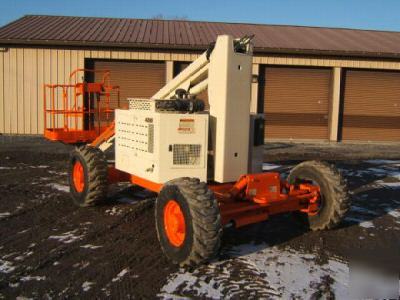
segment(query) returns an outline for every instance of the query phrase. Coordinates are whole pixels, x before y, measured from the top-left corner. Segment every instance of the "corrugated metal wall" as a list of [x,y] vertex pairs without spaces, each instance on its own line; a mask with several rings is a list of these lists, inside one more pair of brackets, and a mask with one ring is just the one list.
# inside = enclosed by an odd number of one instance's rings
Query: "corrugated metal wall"
[[[25,134],[39,134],[43,132],[43,92],[42,88],[44,83],[64,83],[72,70],[84,67],[85,58],[131,60],[185,61],[193,61],[198,55],[194,54],[166,52],[110,51],[100,50],[42,49],[16,48],[10,48],[5,51],[0,50],[0,133]],[[400,61],[383,61],[363,59],[355,60],[339,58],[325,58],[287,57],[280,55],[263,56],[257,55],[253,59],[253,63],[282,66],[299,66],[356,68],[390,70],[400,70]]]

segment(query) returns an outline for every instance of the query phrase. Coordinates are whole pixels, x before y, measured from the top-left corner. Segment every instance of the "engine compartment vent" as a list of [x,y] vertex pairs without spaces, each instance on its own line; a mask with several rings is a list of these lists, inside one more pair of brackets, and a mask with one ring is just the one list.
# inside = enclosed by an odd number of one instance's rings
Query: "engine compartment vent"
[[199,165],[200,163],[201,151],[201,145],[199,144],[174,144],[173,147],[173,165]]

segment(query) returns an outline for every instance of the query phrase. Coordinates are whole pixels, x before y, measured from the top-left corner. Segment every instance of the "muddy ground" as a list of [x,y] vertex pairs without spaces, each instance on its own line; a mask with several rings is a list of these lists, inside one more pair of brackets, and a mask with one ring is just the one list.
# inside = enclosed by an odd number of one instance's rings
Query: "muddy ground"
[[[396,146],[387,146],[388,158],[380,146],[369,145],[369,156],[352,154],[348,157],[341,157],[343,152],[351,152],[351,147],[337,150],[327,147],[321,153],[339,168],[348,181],[353,203],[349,215],[338,229],[324,232],[306,232],[288,215],[277,216],[266,222],[224,232],[221,255],[212,264],[189,270],[181,269],[169,263],[163,256],[156,237],[153,213],[153,194],[123,185],[113,187],[107,204],[93,208],[78,208],[73,205],[68,194],[66,171],[68,155],[68,147],[36,139],[2,138],[0,142],[0,299],[22,297],[42,299],[51,298],[175,298],[179,297],[202,298],[318,298],[322,296],[340,298],[349,292],[349,261],[362,253],[366,260],[385,261],[394,266],[400,266],[400,220],[400,153],[396,156]],[[310,155],[303,146],[288,146],[283,144],[267,145],[265,169],[287,173],[293,165]],[[278,150],[280,146],[291,151],[284,159]],[[319,152],[315,150],[312,157],[317,158]]]

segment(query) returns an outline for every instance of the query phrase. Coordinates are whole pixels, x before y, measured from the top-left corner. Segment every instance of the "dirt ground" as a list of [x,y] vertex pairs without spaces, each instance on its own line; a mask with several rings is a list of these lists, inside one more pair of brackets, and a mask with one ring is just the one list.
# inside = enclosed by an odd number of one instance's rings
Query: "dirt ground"
[[279,171],[285,175],[298,162],[304,159],[328,159],[339,168],[348,181],[352,199],[352,207],[348,216],[338,229],[322,232],[306,232],[288,215],[277,216],[268,221],[224,233],[221,255],[211,264],[188,270],[170,264],[163,256],[156,237],[153,208],[154,194],[124,185],[112,187],[108,204],[93,208],[78,208],[73,205],[68,194],[66,171],[69,147],[36,139],[0,137],[0,298],[24,297],[37,299],[64,298],[177,298],[181,297],[198,298],[306,298],[317,299],[323,296],[340,298],[349,292],[349,260],[362,255],[368,260],[387,262],[394,267],[400,265],[400,146],[363,146],[346,147],[330,146],[315,146],[280,144],[267,144],[265,170]]

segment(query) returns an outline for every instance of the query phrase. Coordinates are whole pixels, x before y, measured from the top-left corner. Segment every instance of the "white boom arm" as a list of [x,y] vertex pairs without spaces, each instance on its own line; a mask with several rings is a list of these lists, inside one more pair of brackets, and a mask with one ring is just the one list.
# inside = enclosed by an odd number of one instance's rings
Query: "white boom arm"
[[192,94],[197,94],[206,89],[207,87],[207,81],[209,65],[209,61],[207,58],[207,51],[198,58],[193,62],[178,75],[164,86],[164,87],[151,97],[153,99],[157,99],[162,100],[169,99],[174,96],[177,89],[183,89]]

